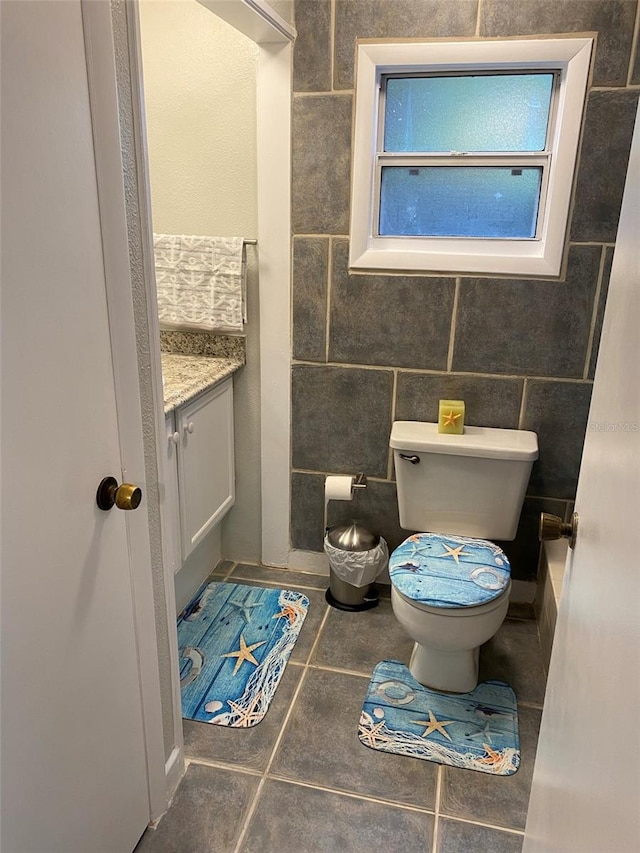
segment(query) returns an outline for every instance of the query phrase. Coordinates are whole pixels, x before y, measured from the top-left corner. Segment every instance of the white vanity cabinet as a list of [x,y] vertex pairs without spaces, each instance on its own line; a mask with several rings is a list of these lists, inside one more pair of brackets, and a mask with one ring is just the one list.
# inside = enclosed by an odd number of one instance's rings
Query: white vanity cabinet
[[165,424],[167,440],[166,444],[164,501],[162,511],[162,517],[164,553],[165,564],[175,573],[181,568],[180,515],[178,495],[178,474],[177,463],[179,436],[175,428],[175,413],[171,412],[165,416]]
[[235,499],[233,420],[233,384],[230,378],[166,416],[167,442],[167,488],[165,498],[165,522],[166,557],[176,573],[193,550],[230,509]]

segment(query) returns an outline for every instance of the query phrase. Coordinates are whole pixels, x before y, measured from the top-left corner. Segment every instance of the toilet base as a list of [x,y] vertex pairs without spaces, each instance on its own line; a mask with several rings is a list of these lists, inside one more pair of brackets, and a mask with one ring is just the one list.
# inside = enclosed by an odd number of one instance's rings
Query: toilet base
[[420,683],[429,688],[445,692],[464,693],[469,692],[477,686],[478,680],[479,658],[479,647],[471,649],[448,652],[436,650],[415,643],[409,665],[409,669],[413,677]]

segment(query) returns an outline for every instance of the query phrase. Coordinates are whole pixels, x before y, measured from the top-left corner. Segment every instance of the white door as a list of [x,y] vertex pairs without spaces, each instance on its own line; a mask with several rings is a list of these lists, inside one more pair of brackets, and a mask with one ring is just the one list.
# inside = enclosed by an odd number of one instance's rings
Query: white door
[[130,853],[149,821],[149,797],[140,681],[125,512],[100,512],[94,500],[99,481],[108,474],[120,479],[121,464],[82,19],[80,0],[43,2],[2,2],[2,591],[1,848],[4,853]]
[[637,853],[640,849],[640,392],[640,256],[637,245],[640,232],[640,120],[636,126],[615,253],[576,503],[579,520],[577,543],[568,560],[558,618],[529,809],[524,852],[559,851],[582,853]]

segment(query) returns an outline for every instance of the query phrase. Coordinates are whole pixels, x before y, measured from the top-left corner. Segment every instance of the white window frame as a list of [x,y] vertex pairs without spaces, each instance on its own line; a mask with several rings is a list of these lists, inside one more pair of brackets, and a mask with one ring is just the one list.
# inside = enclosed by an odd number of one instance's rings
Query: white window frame
[[[356,94],[354,122],[349,269],[364,272],[446,272],[545,277],[560,275],[593,42],[593,38],[556,38],[468,41],[407,41],[398,43],[359,41],[357,47]],[[379,202],[377,172],[388,160],[383,151],[381,113],[383,77],[390,74],[454,74],[492,71],[503,72],[544,71],[556,73],[546,151],[536,155],[523,155],[533,165],[543,162],[543,181],[536,237],[523,239],[393,236],[378,236]],[[490,165],[492,155],[475,158],[453,154],[442,157],[442,165]],[[500,154],[495,163],[504,159]]]

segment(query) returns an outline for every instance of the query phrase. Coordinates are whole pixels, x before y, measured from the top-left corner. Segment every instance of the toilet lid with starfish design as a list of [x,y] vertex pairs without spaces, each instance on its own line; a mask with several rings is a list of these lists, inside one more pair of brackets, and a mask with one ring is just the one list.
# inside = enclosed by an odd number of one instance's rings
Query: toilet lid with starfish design
[[409,537],[392,553],[389,563],[389,573],[393,586],[407,598],[430,606],[445,608],[475,606],[487,603],[500,595],[508,586],[510,578],[510,562],[500,547],[489,541],[462,536],[427,533],[419,533]]

